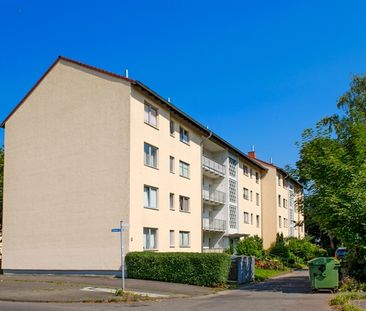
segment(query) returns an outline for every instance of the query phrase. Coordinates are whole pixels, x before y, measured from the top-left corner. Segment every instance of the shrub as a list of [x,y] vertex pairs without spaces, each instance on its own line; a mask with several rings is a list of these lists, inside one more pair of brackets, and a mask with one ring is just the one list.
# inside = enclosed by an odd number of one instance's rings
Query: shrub
[[257,268],[271,270],[283,270],[285,269],[284,265],[280,260],[274,259],[267,259],[263,260],[259,259],[256,259],[255,262],[255,267]]
[[176,252],[162,253],[140,252],[129,252],[126,257],[126,262],[128,274],[130,278],[154,280],[181,283],[205,286],[217,286],[225,284],[227,280],[231,263],[229,255],[220,253],[182,253]]
[[275,244],[270,248],[269,253],[272,256],[279,257],[279,258],[287,260],[289,257],[289,251],[288,247],[285,242],[283,236],[282,232],[281,234],[277,234]]
[[254,237],[247,237],[243,239],[240,240],[237,245],[236,250],[237,255],[256,256],[254,257],[260,258],[263,256],[264,252],[263,247],[263,243],[262,239],[257,236],[252,236]]

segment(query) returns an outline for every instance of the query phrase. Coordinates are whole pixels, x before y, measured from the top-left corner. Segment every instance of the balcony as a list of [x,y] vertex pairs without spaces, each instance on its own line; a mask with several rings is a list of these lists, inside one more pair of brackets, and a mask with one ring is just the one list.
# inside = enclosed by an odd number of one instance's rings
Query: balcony
[[203,218],[203,230],[207,231],[218,232],[222,232],[226,231],[226,221],[224,220],[219,219],[215,219]]
[[202,167],[204,172],[207,176],[212,178],[225,177],[226,173],[226,169],[225,165],[223,165],[205,156],[202,156]]
[[224,192],[215,190],[210,190],[204,187],[202,195],[204,202],[211,205],[220,205],[225,204],[225,199],[226,197]]

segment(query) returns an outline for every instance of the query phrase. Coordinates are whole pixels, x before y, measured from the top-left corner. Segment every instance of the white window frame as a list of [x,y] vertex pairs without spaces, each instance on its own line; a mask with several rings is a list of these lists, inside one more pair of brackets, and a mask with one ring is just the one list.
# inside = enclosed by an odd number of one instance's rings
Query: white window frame
[[278,207],[281,207],[282,202],[281,201],[281,195],[278,195]]
[[170,173],[174,174],[175,172],[175,157],[171,156],[170,155],[169,162],[169,169]]
[[260,206],[260,197],[259,193],[256,193],[256,205],[259,206]]
[[282,217],[280,216],[279,215],[278,220],[279,228],[282,228]]
[[190,178],[190,164],[180,160],[179,163],[179,174],[181,177]]
[[244,223],[247,224],[249,224],[249,213],[248,212],[244,212],[243,215],[244,219]]
[[250,216],[250,223],[252,226],[254,222],[253,221],[253,213],[251,213]]
[[188,145],[189,145],[190,141],[190,138],[189,131],[187,130],[181,126],[180,125],[179,131],[179,135],[180,141]]
[[190,198],[182,195],[180,195],[179,198],[179,211],[182,212],[190,212]]
[[256,183],[259,184],[260,177],[258,172],[255,173],[256,179]]
[[[144,165],[153,168],[158,168],[158,160],[159,148],[156,147],[148,143],[144,142]],[[155,151],[155,160],[154,162],[153,151]],[[145,149],[147,148],[148,150]],[[146,152],[147,150],[147,154]]]
[[171,248],[175,248],[175,232],[174,230],[170,230],[169,233],[169,247]]
[[[156,187],[151,186],[147,185],[144,185],[144,209],[145,208],[158,210],[158,188]],[[156,197],[155,208],[151,203],[152,196],[151,194],[154,189],[155,191],[155,199]],[[147,199],[146,201],[145,198],[145,192],[147,195]],[[147,191],[146,193],[145,191],[146,189]],[[147,204],[146,203],[147,200]]]
[[[158,128],[159,111],[158,108],[155,107],[149,103],[145,101],[144,106],[144,122],[149,125],[155,128]],[[156,112],[155,121],[156,124],[154,124],[152,116],[152,111],[154,111]]]
[[190,232],[188,231],[179,231],[179,247],[182,248],[189,248],[190,246]]
[[170,120],[169,127],[169,131],[171,136],[174,137],[175,137],[175,122],[172,120]]
[[[144,227],[143,230],[143,249],[146,251],[157,250],[158,248],[158,229],[156,228]],[[151,237],[155,238],[154,239],[153,243],[153,247],[149,245],[151,245]],[[146,238],[145,236],[146,234]]]
[[171,210],[175,210],[175,195],[174,193],[170,193],[169,196],[169,209]]
[[243,188],[243,197],[245,200],[249,200],[249,190],[247,188]]
[[260,228],[260,215],[256,215],[256,227],[259,228]]
[[243,173],[245,176],[249,176],[249,169],[247,165],[243,165]]

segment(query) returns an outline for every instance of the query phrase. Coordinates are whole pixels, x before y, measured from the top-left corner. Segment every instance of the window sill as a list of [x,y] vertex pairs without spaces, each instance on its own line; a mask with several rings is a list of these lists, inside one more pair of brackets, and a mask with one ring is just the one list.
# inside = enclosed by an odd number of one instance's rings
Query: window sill
[[180,212],[190,214],[191,212],[190,211],[186,211],[180,210]]
[[152,166],[145,163],[144,164],[145,166],[153,169],[159,170],[159,168],[157,167]]
[[154,125],[149,123],[145,121],[144,122],[145,124],[157,130],[159,130],[158,126],[154,126]]
[[190,177],[182,176],[184,175],[179,175],[179,176],[184,178],[190,180]]
[[145,207],[144,205],[144,209],[153,210],[159,211],[159,209],[157,208],[149,207]]
[[159,250],[157,249],[143,249],[144,252],[156,252]]
[[172,208],[168,209],[171,211],[175,211],[176,210]]
[[188,142],[186,142],[182,140],[179,141],[188,146],[190,146],[190,143]]
[[174,138],[175,138],[175,134],[172,134],[171,132],[170,136]]
[[170,248],[175,248],[175,246],[170,246]]
[[178,246],[181,248],[190,248],[190,246]]

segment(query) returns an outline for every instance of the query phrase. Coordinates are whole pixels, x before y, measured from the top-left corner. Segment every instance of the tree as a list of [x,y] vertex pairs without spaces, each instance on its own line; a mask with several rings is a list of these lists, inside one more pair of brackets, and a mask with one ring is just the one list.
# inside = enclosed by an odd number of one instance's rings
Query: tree
[[324,118],[316,125],[315,129],[308,129],[303,132],[300,148],[300,159],[297,164],[300,180],[306,187],[307,192],[304,204],[304,213],[314,225],[318,226],[321,231],[345,244],[357,254],[357,258],[362,259],[362,264],[366,263],[366,77],[355,76],[352,81],[350,89],[339,100],[337,106],[340,112],[332,116]]

